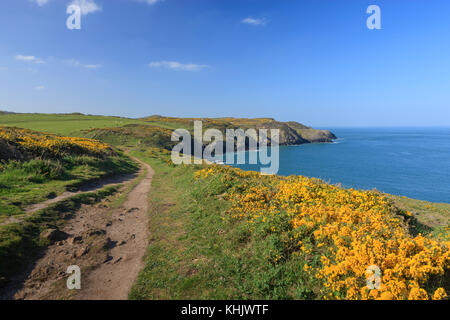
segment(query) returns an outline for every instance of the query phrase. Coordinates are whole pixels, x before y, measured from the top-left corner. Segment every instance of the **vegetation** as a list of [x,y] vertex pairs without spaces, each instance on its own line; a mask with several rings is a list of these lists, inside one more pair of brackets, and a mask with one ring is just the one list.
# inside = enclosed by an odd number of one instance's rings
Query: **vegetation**
[[50,244],[50,239],[41,236],[48,230],[57,230],[65,223],[63,218],[67,218],[80,208],[82,204],[86,204],[91,205],[100,201],[106,197],[112,195],[118,191],[120,186],[114,187],[106,187],[96,192],[81,194],[52,205],[29,216],[19,223],[13,223],[5,225],[0,225],[0,287],[9,281],[11,276],[31,262],[36,258],[40,250]]
[[153,125],[171,129],[183,128],[193,132],[193,125],[195,120],[201,120],[204,130],[211,128],[221,130],[224,134],[226,129],[241,129],[246,130],[251,128],[256,129],[280,129],[280,145],[291,145],[316,142],[331,142],[337,137],[328,130],[316,130],[296,122],[280,122],[270,118],[256,118],[252,119],[236,118],[177,118],[157,116],[153,116],[141,119],[146,122]]
[[[449,290],[448,276],[450,257],[448,242],[431,239],[424,235],[410,235],[409,230],[412,214],[396,207],[392,201],[380,193],[340,188],[318,180],[297,176],[287,177],[267,176],[223,166],[185,166],[173,167],[165,157],[153,150],[138,155],[156,169],[151,212],[159,212],[151,216],[151,242],[146,266],[129,297],[136,299],[148,298],[177,299],[190,298],[237,299],[442,299]],[[368,290],[366,269],[371,265],[377,265],[383,271],[379,290]]]
[[112,150],[107,144],[98,141],[82,138],[57,136],[53,134],[48,134],[25,129],[6,127],[0,127],[0,142],[3,147],[0,160],[19,159],[27,159],[36,157],[45,158],[61,158],[68,155],[82,155],[104,157],[114,154]]
[[[30,215],[24,215],[27,206],[57,196],[67,190],[77,189],[81,184],[102,178],[110,175],[130,173],[138,170],[138,166],[121,152],[102,142],[85,138],[67,137],[10,127],[0,127],[0,144],[1,148],[0,157],[0,284],[8,280],[11,275],[32,260],[39,250],[48,244],[48,239],[40,237],[43,231],[50,229],[57,229],[62,225],[65,214],[71,214],[83,204],[92,204],[116,192],[119,187],[110,187],[91,193],[80,194],[66,200],[58,202],[44,209]],[[22,215],[21,219],[7,223],[7,217]]]
[[225,129],[236,129],[240,128],[245,130],[251,128],[280,129],[280,145],[289,145],[316,142],[330,142],[337,137],[327,130],[318,130],[308,127],[296,122],[280,122],[270,118],[256,118],[252,119],[238,118],[178,118],[157,116],[153,116],[140,119],[87,115],[77,113],[69,114],[30,114],[0,113],[0,126],[18,127],[64,135],[69,136],[85,136],[87,131],[94,129],[114,128],[123,127],[133,124],[140,127],[145,126],[157,127],[162,129],[175,130],[181,128],[193,131],[193,124],[195,120],[202,120],[204,129],[214,128],[225,132]]
[[432,237],[447,241],[450,241],[450,203],[434,203],[426,201],[407,198],[407,197],[400,196],[386,195],[393,200],[396,206],[404,210],[408,210],[412,212],[413,216],[411,220],[411,232],[415,234],[419,233],[428,234]]
[[25,128],[38,131],[48,132],[68,136],[75,136],[79,135],[81,130],[85,130],[93,128],[115,127],[133,123],[138,123],[141,121],[127,118],[115,117],[99,116],[85,115],[77,113],[71,114],[0,114],[0,126],[4,126]]
[[160,127],[145,125],[131,124],[123,127],[113,128],[90,129],[83,132],[86,137],[100,140],[116,146],[136,147],[137,146],[143,147],[144,146],[160,148],[168,150],[171,150],[176,143],[171,141],[172,130]]
[[139,168],[129,158],[104,143],[98,141],[82,138],[63,137],[50,134],[39,133],[31,130],[6,127],[0,127],[0,144],[2,148],[0,154],[0,222],[9,216],[23,214],[26,206],[57,196],[67,190],[75,189],[83,183],[101,178],[110,175],[134,172]]
[[[394,299],[426,299],[440,296],[447,284],[450,258],[448,243],[435,241],[421,235],[413,237],[409,234],[406,221],[411,216],[410,212],[400,210],[383,195],[373,192],[344,189],[324,183],[320,180],[301,177],[272,177],[262,180],[259,174],[221,167],[213,167],[199,172],[197,176],[202,181],[220,179],[226,188],[225,198],[232,202],[232,207],[228,212],[233,218],[245,221],[249,234],[261,241],[272,240],[272,250],[266,252],[267,264],[289,264],[294,261],[297,267],[303,266],[302,282],[300,287],[296,279],[292,284],[292,292],[303,293],[307,287],[310,294],[317,298],[336,299],[362,299],[373,298]],[[378,265],[383,272],[380,290],[369,290],[366,284],[366,271],[369,265]]]
[[[111,188],[87,195],[77,196],[25,217],[22,223],[1,224],[7,217],[22,214],[27,205],[45,200],[83,182],[111,174],[137,171],[137,166],[117,148],[131,149],[131,154],[149,163],[155,169],[150,200],[150,242],[146,264],[130,294],[132,299],[445,299],[449,290],[449,247],[448,228],[450,205],[431,203],[373,192],[346,189],[302,176],[283,177],[262,175],[225,166],[208,165],[174,166],[170,160],[170,151],[174,144],[170,139],[172,130],[180,128],[192,129],[194,118],[186,119],[155,116],[138,120],[78,115],[34,115],[0,114],[0,124],[7,122],[8,127],[0,127],[0,282],[8,279],[16,269],[32,259],[37,251],[49,242],[40,236],[48,229],[56,229],[63,223],[61,217],[74,211],[83,203],[94,203],[116,192],[118,188]],[[284,143],[326,141],[331,137],[327,132],[312,129],[295,122],[283,123],[270,119],[202,119],[204,128],[284,128]],[[371,265],[378,265],[382,271],[381,288],[374,290],[367,287],[367,268]],[[14,124],[34,130],[46,125],[50,134],[15,128]],[[114,204],[120,205],[128,191],[116,197]],[[73,137],[54,135],[63,132]],[[66,127],[56,119],[68,122]]]

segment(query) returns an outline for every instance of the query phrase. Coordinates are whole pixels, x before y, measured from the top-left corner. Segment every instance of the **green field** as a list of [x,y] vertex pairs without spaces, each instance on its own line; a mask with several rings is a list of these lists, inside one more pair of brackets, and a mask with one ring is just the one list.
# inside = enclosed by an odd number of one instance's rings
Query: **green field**
[[79,136],[81,131],[96,128],[114,127],[123,126],[127,124],[142,123],[142,121],[127,118],[100,116],[95,116],[76,114],[0,114],[0,126],[4,126],[24,128],[30,129],[38,131],[64,135],[69,136]]

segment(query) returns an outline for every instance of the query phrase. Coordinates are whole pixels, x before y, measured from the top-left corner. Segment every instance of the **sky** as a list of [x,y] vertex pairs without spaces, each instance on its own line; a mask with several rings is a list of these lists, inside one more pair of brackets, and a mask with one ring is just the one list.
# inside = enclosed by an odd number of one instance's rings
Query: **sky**
[[[317,127],[360,126],[450,126],[450,1],[446,0],[128,0],[1,0],[0,5],[0,110],[19,112],[65,113],[76,112],[133,117],[142,117],[155,114],[186,117],[270,117],[282,121],[296,121]],[[82,10],[80,30],[69,30],[66,25],[68,4],[78,4]],[[366,11],[369,5],[378,5],[381,11],[381,30],[369,30],[365,24],[370,15]]]

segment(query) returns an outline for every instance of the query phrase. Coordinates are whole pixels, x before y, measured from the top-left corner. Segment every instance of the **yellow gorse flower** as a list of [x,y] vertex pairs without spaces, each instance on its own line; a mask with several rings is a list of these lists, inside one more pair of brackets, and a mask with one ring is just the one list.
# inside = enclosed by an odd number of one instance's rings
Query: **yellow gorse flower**
[[[268,223],[284,211],[290,218],[290,230],[280,230],[273,226],[268,227],[273,233],[290,232],[290,246],[294,248],[293,255],[304,257],[307,262],[312,254],[321,255],[319,267],[304,265],[303,269],[309,273],[314,273],[316,278],[321,280],[323,285],[320,294],[328,299],[444,299],[446,295],[444,288],[432,288],[430,280],[444,282],[449,270],[450,257],[449,242],[440,242],[421,235],[412,236],[405,221],[411,214],[398,209],[384,196],[379,192],[347,189],[325,183],[318,179],[295,176],[286,177],[274,176],[263,176],[256,172],[248,172],[224,166],[210,166],[196,173],[196,179],[208,179],[212,177],[219,177],[225,185],[229,186],[226,196],[232,205],[228,213],[232,218],[239,219],[247,222],[250,231],[254,230],[254,224]],[[366,269],[372,265],[379,266],[382,272],[380,289],[370,291],[366,283],[367,278]],[[277,256],[271,262],[280,261],[281,257]]]
[[101,156],[102,155],[111,154],[112,150],[110,146],[99,141],[90,139],[74,137],[67,137],[46,133],[41,133],[26,129],[6,127],[0,127],[0,139],[5,143],[18,149],[24,153],[30,154],[34,156],[51,157],[58,157],[69,154],[85,154]]

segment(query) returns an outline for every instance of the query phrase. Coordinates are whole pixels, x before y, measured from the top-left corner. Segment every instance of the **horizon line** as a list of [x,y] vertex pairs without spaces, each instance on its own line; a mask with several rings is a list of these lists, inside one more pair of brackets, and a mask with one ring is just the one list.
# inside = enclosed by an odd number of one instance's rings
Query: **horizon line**
[[[149,117],[156,116],[171,118],[185,118],[183,119],[191,118],[218,119],[225,118],[248,119],[272,119],[279,122],[286,122],[295,121],[304,125],[304,122],[300,120],[289,120],[285,121],[279,120],[272,116],[239,117],[233,116],[221,116],[217,117],[209,116],[189,116],[185,117],[181,116],[174,116],[154,114],[141,117],[135,117],[115,115],[99,114],[89,114],[77,111],[71,112],[18,112],[6,110],[0,110],[0,115],[11,114],[23,115],[28,114],[57,115],[73,115],[77,114],[85,116],[96,116],[113,117],[134,120],[138,120]],[[390,124],[380,124],[360,125],[356,124],[340,125],[331,124],[329,125],[307,125],[312,128],[319,129],[326,129],[363,128],[449,128],[450,124],[441,124],[437,125],[427,124],[400,124],[396,125]]]

